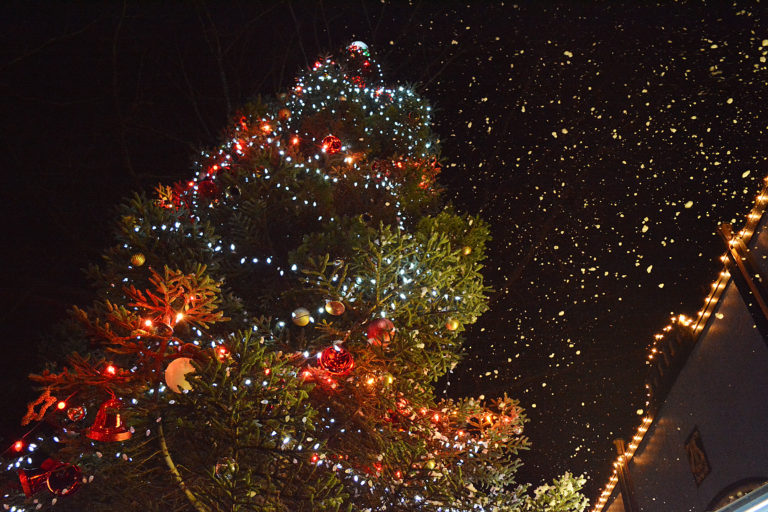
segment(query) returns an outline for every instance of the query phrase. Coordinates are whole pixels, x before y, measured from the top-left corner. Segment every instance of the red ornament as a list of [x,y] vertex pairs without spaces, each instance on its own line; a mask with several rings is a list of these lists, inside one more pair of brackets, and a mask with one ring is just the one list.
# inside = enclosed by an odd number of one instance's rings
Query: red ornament
[[50,492],[57,496],[64,496],[72,493],[80,486],[82,479],[82,474],[79,468],[72,464],[63,463],[49,458],[42,463],[40,468],[32,470],[19,470],[18,473],[21,487],[26,496],[30,497],[45,485],[47,486]]
[[94,423],[86,432],[87,437],[94,440],[104,442],[110,442],[123,441],[129,439],[132,435],[123,422],[120,413],[122,408],[122,404],[120,400],[114,397],[105,402],[101,405],[95,419]]
[[66,413],[69,420],[74,422],[79,421],[85,418],[87,412],[84,406],[76,406],[68,408]]
[[367,328],[367,339],[370,344],[379,346],[384,345],[390,342],[395,332],[395,327],[391,320],[384,318],[379,318],[370,323]]
[[47,486],[50,492],[57,496],[65,496],[74,492],[80,485],[82,481],[82,474],[80,470],[76,465],[70,464],[62,464],[50,472],[47,478]]
[[46,483],[49,472],[48,467],[55,467],[56,461],[49,458],[44,461],[41,468],[35,469],[22,469],[18,470],[18,475],[21,487],[25,495],[29,498],[42,488]]
[[354,360],[349,352],[337,345],[334,345],[323,350],[320,357],[320,363],[321,367],[331,374],[341,376],[348,374],[354,368]]
[[218,196],[220,191],[218,185],[211,180],[205,180],[198,183],[197,187],[198,193],[202,198],[210,200],[216,199]]
[[328,154],[335,154],[340,151],[342,146],[339,138],[333,135],[328,135],[323,139],[322,144],[322,151]]

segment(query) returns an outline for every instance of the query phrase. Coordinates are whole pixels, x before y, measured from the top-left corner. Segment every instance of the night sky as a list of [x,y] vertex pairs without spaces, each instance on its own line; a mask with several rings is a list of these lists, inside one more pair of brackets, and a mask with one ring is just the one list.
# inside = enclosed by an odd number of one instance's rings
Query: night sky
[[526,431],[534,443],[520,479],[547,480],[566,470],[589,473],[588,496],[593,499],[609,475],[615,437],[631,435],[644,405],[645,351],[672,313],[695,314],[715,274],[723,245],[714,232],[720,221],[741,225],[768,168],[765,162],[767,118],[761,117],[767,80],[768,16],[760,2],[595,2],[467,3],[445,2],[233,2],[223,4],[200,2],[167,5],[22,3],[0,7],[0,140],[5,230],[0,336],[4,349],[0,395],[3,443],[10,443],[31,391],[23,375],[40,367],[46,355],[34,349],[73,304],[87,304],[92,296],[80,271],[107,247],[116,204],[128,194],[192,176],[190,162],[199,149],[214,145],[229,117],[243,101],[289,88],[297,71],[359,39],[368,44],[383,67],[386,82],[412,84],[432,103],[443,150],[445,195],[463,210],[480,214],[491,223],[493,240],[485,274],[494,291],[489,312],[467,332],[468,356],[445,383],[446,393],[519,397],[531,420]]

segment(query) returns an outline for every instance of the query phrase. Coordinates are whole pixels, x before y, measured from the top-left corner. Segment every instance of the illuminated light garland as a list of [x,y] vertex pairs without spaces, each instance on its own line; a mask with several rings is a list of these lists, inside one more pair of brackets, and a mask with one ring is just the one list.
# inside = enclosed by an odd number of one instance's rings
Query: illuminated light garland
[[[672,318],[672,322],[662,329],[663,333],[654,335],[654,341],[649,350],[647,362],[653,361],[654,357],[660,350],[657,345],[664,337],[664,333],[669,332],[676,323],[690,329],[695,344],[699,336],[708,322],[731,276],[726,266],[719,273],[716,280],[711,284],[711,290],[705,299],[703,307],[698,311],[697,317],[693,319],[680,315]],[[617,457],[613,464],[614,469],[609,479],[598,498],[591,512],[601,512],[607,503],[618,481],[617,467],[623,462],[628,463],[643,440],[653,421],[652,416],[645,416],[642,421],[625,452]],[[749,242],[768,205],[768,175],[763,180],[763,186],[755,201],[755,205],[746,216],[747,221],[744,227],[737,233],[744,245]],[[645,384],[647,396],[646,407],[650,406],[651,396],[651,385]],[[723,254],[718,259],[727,266],[729,260],[727,254]],[[735,240],[730,240],[731,245],[738,242]]]
[[[296,119],[301,119],[306,106],[314,112],[325,110],[335,113],[335,101],[358,103],[373,125],[378,117],[385,121],[384,126],[392,126],[391,133],[378,134],[394,142],[394,153],[416,154],[419,159],[407,162],[397,161],[391,163],[404,176],[407,172],[420,170],[418,189],[432,193],[436,177],[442,169],[432,153],[433,142],[424,138],[420,130],[431,123],[431,109],[413,91],[402,86],[392,89],[379,86],[367,86],[357,77],[344,76],[336,62],[329,58],[322,61],[317,61],[311,71],[300,78],[285,103],[272,118],[265,116],[255,120],[242,115],[234,128],[234,137],[217,150],[201,152],[203,163],[198,163],[203,169],[197,178],[186,183],[177,183],[172,189],[172,193],[158,199],[158,204],[167,208],[211,206],[218,202],[219,191],[215,181],[219,172],[232,169],[232,165],[241,159],[247,159],[251,151],[256,150],[278,155],[288,163],[296,159],[293,167],[302,168],[309,174],[315,173],[335,182],[339,181],[337,176],[331,176],[320,167],[304,164],[323,163],[322,154],[327,152],[327,145],[313,139],[306,133],[297,133]],[[364,179],[363,188],[373,187],[390,191],[395,200],[396,190],[404,184],[375,168],[378,162],[373,162],[368,173],[368,162],[356,158],[354,148],[345,145],[340,148],[348,153],[342,159],[349,169]],[[409,110],[407,119],[402,122],[390,119],[387,109],[394,102],[400,108]],[[399,228],[404,229],[405,216],[400,201],[396,199],[395,205]],[[313,155],[295,153],[303,141],[306,147],[315,147],[318,151]],[[314,91],[327,93],[325,98],[312,98]],[[268,179],[269,169],[262,169],[263,175],[252,176]],[[199,204],[198,198],[208,201],[207,205]],[[381,75],[380,68],[376,63],[376,74]],[[281,147],[292,148],[287,154]],[[365,127],[365,133],[371,133],[371,128]],[[352,178],[343,173],[341,178]]]
[[[207,163],[196,179],[177,185],[172,200],[162,204],[168,208],[178,207],[183,203],[196,207],[214,207],[219,190],[215,180],[220,172],[233,171],[239,159],[246,158],[255,151],[294,146],[317,144],[304,134],[305,140],[283,124],[268,118],[252,119],[242,116],[235,128],[236,136],[219,149],[201,153]],[[429,192],[440,169],[437,159],[427,151],[421,153],[422,159],[397,159],[369,162],[362,152],[356,153],[347,145],[342,149],[349,152],[344,158],[344,163],[351,169],[344,169],[342,174],[338,168],[331,169],[336,175],[330,176],[325,168],[317,165],[317,161],[322,161],[319,154],[297,156],[306,158],[302,161],[290,150],[276,152],[288,162],[295,158],[294,168],[301,169],[308,175],[321,175],[324,179],[336,182],[340,179],[348,179],[354,187],[387,190],[396,200],[398,189],[404,185],[398,181],[399,177],[408,176],[407,172],[418,171],[418,188]],[[356,98],[382,99],[382,111],[389,102],[402,103],[412,97],[417,104],[421,101],[412,92],[401,87],[395,91],[379,87],[374,89],[363,86],[345,91],[347,101],[352,101]],[[148,329],[140,329],[137,339],[156,337],[163,333],[173,334],[173,326],[184,319],[184,314],[172,311],[164,317],[142,318],[138,320]],[[409,149],[414,148],[419,138],[411,135],[423,124],[429,123],[429,106],[422,106],[416,112],[416,119],[412,128],[398,122],[394,134],[409,142]],[[295,372],[306,378],[316,378],[319,384],[335,389],[339,386],[348,386],[347,382],[352,382],[352,378],[339,382],[313,369],[301,371],[298,367]],[[415,425],[422,427],[429,421],[447,428],[452,420],[444,411],[432,411],[425,409],[422,413],[424,421]],[[464,451],[468,447],[476,453],[490,445],[486,442],[469,439],[451,444],[446,440],[443,447]],[[161,232],[179,232],[188,237],[203,236],[202,230],[191,230],[187,233],[178,221],[173,225],[152,225],[150,230]],[[399,274],[402,278],[402,287],[412,283],[422,271],[415,267],[419,262],[411,262],[408,267],[400,269]],[[129,370],[110,365],[102,370],[111,383],[135,371],[135,367]],[[245,183],[258,179],[270,180],[270,170],[262,167],[243,176]],[[210,341],[215,357],[224,363],[231,355],[226,347],[218,345],[222,340]],[[461,302],[462,296],[451,297],[447,294],[440,296],[435,289],[427,299],[447,304],[452,300]],[[390,386],[396,380],[390,373],[377,376],[369,385],[379,382]],[[350,465],[345,472],[362,485],[371,486],[371,480],[366,480],[367,476],[358,477]],[[235,246],[208,244],[212,252],[236,252]],[[145,391],[147,395],[160,395],[166,393],[167,387],[161,383]],[[312,463],[322,464],[327,455],[314,453],[311,458]],[[293,446],[299,441],[288,436],[283,439],[283,445]],[[399,217],[403,217],[400,201],[392,201]],[[322,418],[326,429],[335,422],[334,418]],[[168,342],[169,346],[180,346],[182,342],[172,337]],[[250,262],[259,263],[259,259],[242,257],[240,263]],[[408,295],[399,292],[399,298],[404,301],[412,294],[408,290]],[[468,435],[460,429],[453,440]],[[341,470],[345,467],[340,462],[333,465],[334,470]],[[204,334],[193,326],[192,331],[202,338]],[[268,265],[272,265],[272,257],[261,258]],[[251,379],[244,379],[243,384],[249,387],[252,383]],[[397,308],[397,302],[393,301],[385,307]],[[512,422],[510,418],[505,417],[500,421],[506,424]],[[268,377],[272,371],[266,367],[263,374]],[[398,479],[404,477],[399,468],[396,473]],[[193,344],[199,346],[204,343],[194,339]],[[349,287],[360,288],[357,284],[350,282]],[[198,199],[207,199],[209,203],[200,203]],[[190,219],[199,221],[200,217],[193,215]],[[135,406],[139,401],[135,398],[130,401]],[[297,87],[297,93],[304,91],[304,87]],[[285,322],[278,322],[279,327],[285,327]],[[342,299],[354,302],[354,297],[347,298]],[[145,436],[150,437],[151,432],[148,428]],[[134,231],[139,232],[142,227],[136,226]],[[378,463],[378,471],[382,472],[382,465]],[[431,143],[427,142],[425,148],[431,148]],[[405,235],[403,239],[410,239],[412,235]],[[386,288],[394,292],[396,286]],[[264,379],[263,386],[268,386],[268,381]],[[290,270],[298,271],[295,265]],[[279,182],[275,188],[282,188]],[[128,460],[126,455],[122,454],[123,459]],[[302,450],[300,443],[296,449]],[[383,468],[391,471],[396,468]],[[283,184],[283,190],[289,189]],[[172,398],[168,403],[175,403]],[[348,289],[345,283],[344,292]]]

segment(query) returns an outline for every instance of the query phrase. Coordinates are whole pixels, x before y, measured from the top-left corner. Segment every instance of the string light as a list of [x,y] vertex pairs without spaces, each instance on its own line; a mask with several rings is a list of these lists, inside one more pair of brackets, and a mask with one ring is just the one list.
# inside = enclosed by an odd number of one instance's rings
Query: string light
[[[359,152],[338,156],[335,161],[343,161],[349,168],[341,178],[347,178],[354,187],[369,188],[386,191],[391,195],[393,209],[400,219],[400,228],[404,217],[398,198],[398,190],[402,184],[399,180],[409,172],[418,171],[420,179],[419,188],[429,190],[439,169],[436,161],[424,160],[432,157],[430,142],[423,143],[420,131],[430,123],[430,109],[410,90],[402,87],[392,90],[381,87],[374,89],[357,82],[354,87],[342,87],[343,101],[357,101],[371,119],[383,115],[392,102],[397,102],[399,107],[405,109],[407,104],[416,121],[406,124],[394,121],[395,128],[392,133],[384,135],[401,149],[397,154],[417,154],[414,159],[394,159],[390,161],[366,162],[364,153]],[[297,146],[304,140],[304,146],[317,149],[319,144],[307,134],[295,135],[291,130],[288,121],[299,116],[293,115],[277,123],[272,119],[250,119],[245,116],[241,117],[235,129],[237,136],[216,151],[201,153],[206,163],[201,166],[199,178],[178,186],[174,200],[195,203],[201,196],[205,196],[206,185],[211,185],[220,172],[232,169],[233,162],[240,158],[247,157],[249,152],[277,147],[287,148],[278,152],[287,162],[294,158],[298,161],[292,167],[310,176],[319,175],[326,180],[338,181],[339,177],[327,175],[324,161],[319,154],[297,155],[298,148],[289,148],[285,141],[290,140],[290,145]],[[289,103],[298,114],[304,107],[304,101],[312,90],[313,80],[327,80],[322,71],[324,66],[335,65],[331,60],[316,64],[317,76],[311,76],[308,86],[299,85],[294,89],[295,97]],[[317,383],[333,389],[347,385],[347,381],[338,382],[330,377],[324,378],[323,371],[304,369],[298,374],[305,379],[316,377]],[[408,270],[402,268],[402,286],[413,282],[421,271],[412,262]],[[156,316],[154,320],[158,324],[157,338],[164,327],[174,332],[170,325],[173,312],[167,310],[165,316]],[[451,418],[425,408],[421,412],[426,422],[431,418],[434,422],[450,423]],[[379,381],[391,385],[395,379],[390,373],[379,376],[370,376],[365,383],[372,385]],[[214,354],[221,361],[230,357],[229,348],[210,342],[214,347]],[[172,225],[151,226],[152,230],[168,233],[182,230],[181,224],[177,222]],[[208,244],[211,252],[235,253],[235,246]],[[245,177],[244,182],[256,178],[270,179],[270,170],[265,168]],[[447,294],[441,295],[433,290],[434,301],[460,301],[464,299],[459,296],[451,297]],[[116,366],[110,363],[102,371],[103,375],[111,376],[124,375]],[[370,485],[372,481],[354,474],[352,468],[347,468],[347,472],[362,485]],[[153,327],[153,318],[137,319],[139,326]],[[353,151],[354,141],[345,141],[340,151]],[[163,393],[167,387],[161,384],[155,389],[148,389],[147,394]],[[260,259],[249,256],[240,258],[241,264],[248,262],[258,263]],[[322,463],[323,456],[313,452],[310,459],[314,463]],[[320,108],[329,108],[331,97],[320,101]],[[288,436],[283,439],[283,445],[294,444],[298,441]],[[323,144],[322,153],[333,154],[332,146]],[[288,192],[290,187],[284,183],[277,183],[275,187]],[[175,323],[181,322],[185,316],[179,311],[175,316]],[[405,302],[411,294],[402,292],[397,296]],[[59,401],[56,407],[61,410],[66,408],[66,401]],[[472,440],[453,445],[464,449]],[[481,441],[474,446],[475,452],[484,448]],[[262,262],[272,264],[272,257],[262,257]],[[394,474],[397,479],[403,478],[402,472],[398,469]],[[19,445],[18,452],[25,447],[21,440],[13,445]],[[394,309],[399,305],[393,301],[386,306]],[[376,463],[377,472],[381,472],[383,468],[381,463]],[[323,418],[330,425],[336,421],[332,418]],[[461,437],[468,435],[460,429],[456,436]],[[192,330],[202,337],[201,331],[193,326]],[[139,338],[150,338],[142,330]],[[265,367],[264,374],[269,377],[271,370]],[[337,463],[333,469],[342,469],[342,463]],[[201,345],[200,340],[193,340],[194,345]],[[204,236],[201,232],[195,232],[193,236]],[[251,385],[251,380],[246,378],[245,385]],[[285,322],[278,322],[279,327],[285,327]],[[301,200],[294,193],[292,200]],[[193,214],[192,221],[201,220]],[[263,380],[263,385],[268,387],[269,381]],[[131,403],[135,405],[139,402],[134,398]],[[297,269],[294,264],[291,269],[294,273]],[[408,415],[413,414],[408,405]],[[315,90],[320,90],[319,85],[315,84]],[[365,128],[366,133],[370,134],[370,128]],[[167,207],[172,208],[173,204],[166,203]],[[145,435],[151,436],[148,428]],[[298,445],[297,450],[301,450],[303,445]],[[181,343],[170,341],[170,345]],[[317,207],[317,203],[313,201],[312,206]],[[399,175],[394,170],[403,171]],[[382,310],[383,317],[388,312]],[[504,423],[511,421],[505,417]],[[114,456],[120,458],[121,452]],[[233,386],[232,390],[237,391],[237,387]],[[277,267],[282,276],[283,271]],[[344,292],[348,289],[345,283]],[[205,205],[213,207],[213,203]],[[176,401],[170,400],[170,405]]]
[[[719,259],[726,267],[718,273],[716,281],[712,283],[710,292],[704,301],[704,307],[699,311],[695,320],[689,318],[682,314],[672,318],[672,323],[661,329],[665,333],[671,331],[675,323],[689,329],[693,337],[694,344],[706,325],[711,315],[712,310],[718,302],[730,279],[731,275],[727,267],[729,260],[727,254],[722,254]],[[622,462],[628,464],[639,446],[653,421],[649,415],[643,419],[626,451],[613,462],[614,470],[591,512],[601,512],[608,501],[618,481],[617,468]],[[763,179],[764,185],[756,200],[756,204],[746,216],[746,226],[740,231],[738,235],[744,244],[748,243],[765,211],[768,200],[768,175]],[[654,342],[646,359],[650,362],[659,351],[657,344],[664,339],[664,334],[654,334]],[[650,404],[652,388],[646,383],[646,406]],[[728,242],[732,246],[739,245],[739,240],[735,238]]]

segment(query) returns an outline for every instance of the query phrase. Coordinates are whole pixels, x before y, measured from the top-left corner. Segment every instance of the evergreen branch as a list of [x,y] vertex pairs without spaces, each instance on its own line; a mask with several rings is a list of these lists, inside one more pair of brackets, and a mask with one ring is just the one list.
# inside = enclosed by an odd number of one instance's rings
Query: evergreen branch
[[168,468],[179,486],[193,507],[199,512],[209,512],[191,491],[184,482],[181,475],[175,465],[172,459],[167,446],[163,429],[162,422],[158,422],[159,441],[164,460]]

